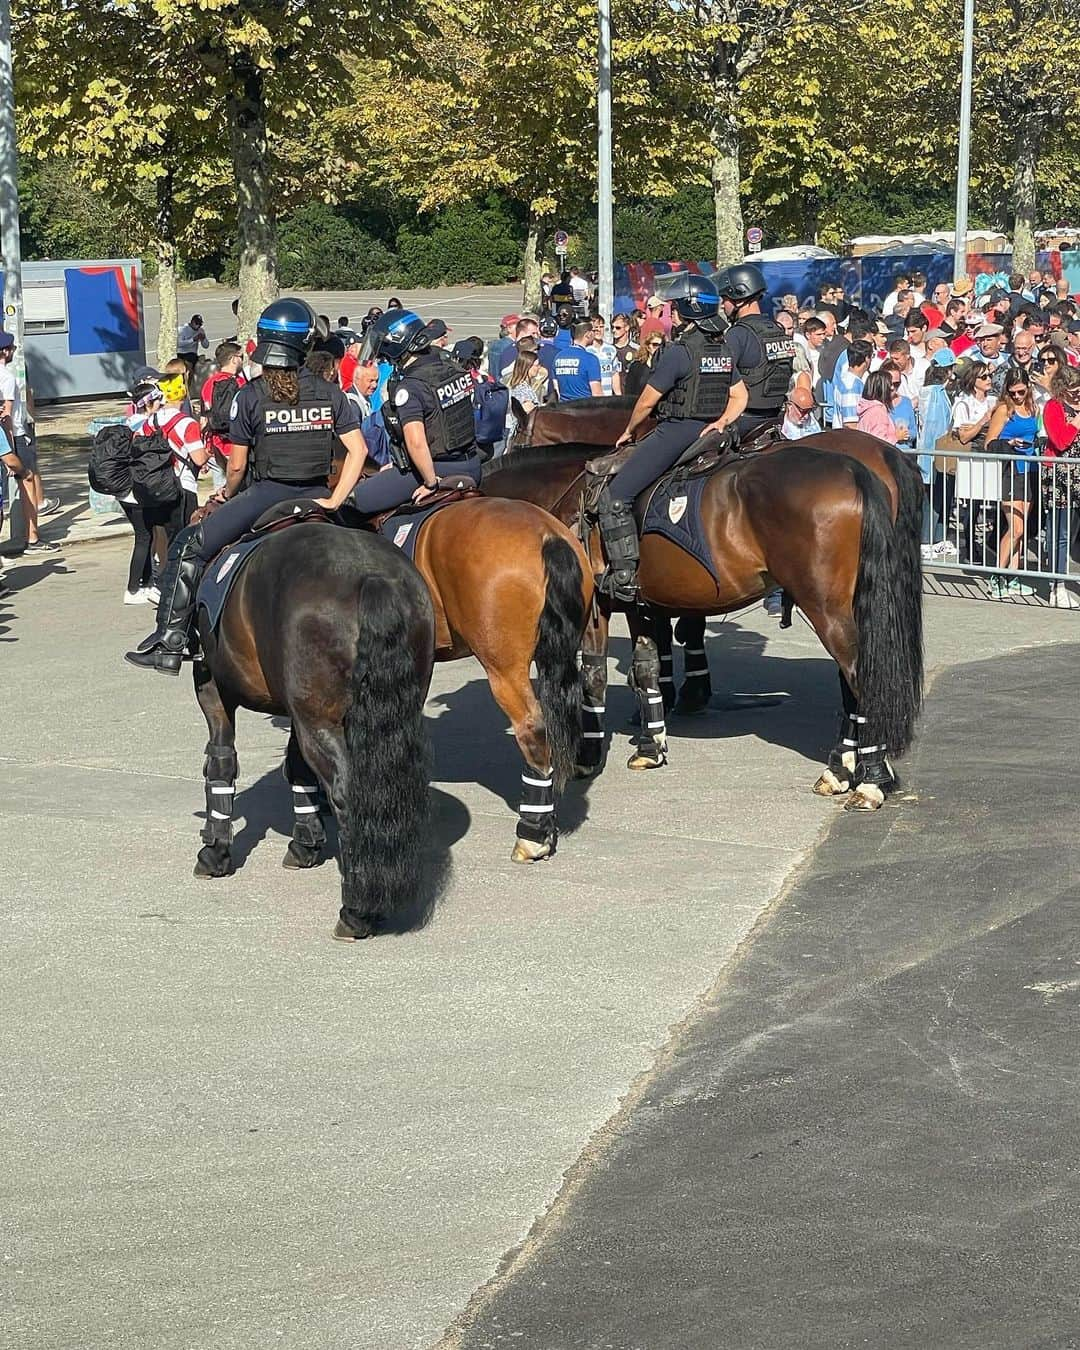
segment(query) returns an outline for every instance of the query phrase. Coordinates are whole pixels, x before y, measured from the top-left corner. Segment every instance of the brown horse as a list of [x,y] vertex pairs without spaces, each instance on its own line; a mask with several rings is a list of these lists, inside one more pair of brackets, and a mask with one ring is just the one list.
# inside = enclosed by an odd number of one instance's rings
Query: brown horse
[[[508,718],[524,761],[521,804],[512,861],[531,862],[554,854],[557,842],[556,793],[574,773],[581,735],[581,689],[577,658],[593,596],[593,575],[583,546],[566,526],[533,503],[477,496],[445,506],[426,520],[416,545],[415,563],[428,585],[435,606],[435,660],[450,661],[473,654],[485,669],[494,698]],[[536,666],[535,689],[529,673],[532,663]]]
[[[742,609],[779,584],[800,607],[839,666],[847,725],[815,787],[823,795],[857,789],[849,807],[875,809],[895,782],[885,749],[899,756],[909,745],[922,695],[921,571],[918,542],[923,490],[917,472],[895,448],[862,436],[853,445],[858,459],[825,435],[732,463],[712,475],[702,497],[702,518],[716,576],[666,539],[648,534],[642,542],[640,576],[644,599],[654,612],[695,617],[703,634],[705,616]],[[571,444],[516,450],[485,469],[485,492],[538,501],[567,521],[577,519],[585,463],[598,443],[583,438],[597,417],[582,401],[576,409],[566,405],[560,434],[575,436]],[[660,657],[649,616],[636,609],[628,615],[634,644],[633,682],[641,704],[642,736],[629,767],[656,767],[667,760]],[[586,695],[582,770],[595,771],[602,761],[603,713],[606,683],[607,614],[597,610],[586,632],[583,660]],[[602,565],[595,534],[591,542],[595,567]],[[625,418],[625,409],[611,410],[612,421]],[[611,444],[609,423],[600,444]],[[861,460],[876,460],[873,474]]]

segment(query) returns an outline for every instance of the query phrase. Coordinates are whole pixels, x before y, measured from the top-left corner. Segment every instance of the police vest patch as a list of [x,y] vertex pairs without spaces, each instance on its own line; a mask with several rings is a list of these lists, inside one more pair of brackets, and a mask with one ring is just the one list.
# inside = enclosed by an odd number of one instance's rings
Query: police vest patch
[[333,426],[334,418],[332,406],[328,405],[302,407],[271,407],[264,409],[264,427],[267,432],[294,432],[323,431]]
[[762,343],[766,360],[770,362],[785,361],[793,361],[796,355],[796,345],[793,339],[785,339],[781,340],[767,340]]
[[445,409],[452,406],[465,398],[471,399],[473,382],[470,375],[466,374],[445,384],[439,385],[435,391],[441,407]]
[[701,357],[701,370],[703,374],[729,374],[732,370],[732,358],[728,355],[707,355]]
[[668,514],[669,518],[673,524],[677,523],[681,520],[685,513],[687,508],[688,500],[687,496],[672,497],[669,501],[668,506]]

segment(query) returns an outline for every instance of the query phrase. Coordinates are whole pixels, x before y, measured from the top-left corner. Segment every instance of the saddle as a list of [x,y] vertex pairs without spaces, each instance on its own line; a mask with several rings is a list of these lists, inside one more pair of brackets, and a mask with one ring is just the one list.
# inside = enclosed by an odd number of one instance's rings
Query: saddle
[[464,487],[449,485],[460,483],[461,479],[439,479],[440,487],[420,502],[409,502],[372,516],[363,517],[359,511],[354,511],[355,515],[363,520],[362,528],[366,528],[376,532],[384,532],[384,526],[391,520],[396,518],[407,519],[421,514],[426,516],[437,509],[461,500],[483,495],[479,488],[474,486]]

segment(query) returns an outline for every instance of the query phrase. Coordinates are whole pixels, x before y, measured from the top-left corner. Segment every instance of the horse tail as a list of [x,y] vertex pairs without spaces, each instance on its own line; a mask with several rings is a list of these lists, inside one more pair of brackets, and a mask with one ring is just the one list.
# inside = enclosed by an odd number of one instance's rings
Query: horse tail
[[340,824],[344,909],[371,916],[390,916],[414,903],[421,880],[422,843],[428,806],[429,748],[422,719],[428,681],[417,666],[410,629],[414,606],[402,604],[406,594],[384,577],[367,576],[360,590],[359,631],[349,685],[349,704],[343,721],[347,762],[344,820]]
[[900,756],[910,745],[922,699],[923,667],[921,607],[921,571],[903,564],[901,538],[892,521],[886,491],[878,479],[857,460],[849,462],[862,502],[862,520],[859,563],[854,596],[854,614],[858,638],[857,674],[859,710],[867,719],[867,729],[877,742],[884,742],[890,754]]
[[898,493],[898,507],[895,527],[898,549],[898,564],[906,574],[907,580],[903,588],[903,597],[909,609],[904,621],[917,636],[918,650],[922,651],[922,571],[921,548],[924,500],[922,476],[913,457],[894,446],[886,445],[883,449],[883,455],[897,485]]
[[573,774],[581,739],[581,682],[577,660],[585,619],[582,570],[578,555],[566,539],[552,534],[543,542],[542,555],[546,584],[545,603],[538,622],[538,633],[534,656],[537,673],[537,694],[542,710],[556,787],[560,789]]

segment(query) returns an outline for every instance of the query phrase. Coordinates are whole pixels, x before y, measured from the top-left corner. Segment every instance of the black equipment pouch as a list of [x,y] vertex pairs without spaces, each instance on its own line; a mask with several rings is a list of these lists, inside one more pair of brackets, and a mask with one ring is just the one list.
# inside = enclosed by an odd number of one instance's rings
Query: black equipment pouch
[[403,428],[396,407],[395,398],[400,385],[393,376],[388,383],[382,407],[382,418],[388,434],[388,451],[392,465],[404,474],[412,471],[412,464],[405,446]]

